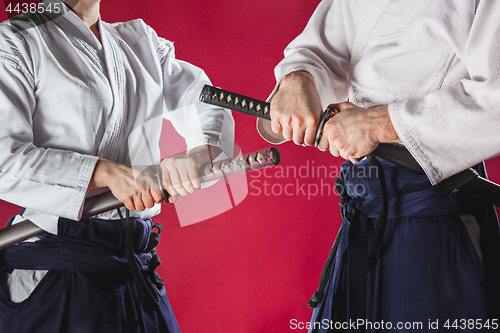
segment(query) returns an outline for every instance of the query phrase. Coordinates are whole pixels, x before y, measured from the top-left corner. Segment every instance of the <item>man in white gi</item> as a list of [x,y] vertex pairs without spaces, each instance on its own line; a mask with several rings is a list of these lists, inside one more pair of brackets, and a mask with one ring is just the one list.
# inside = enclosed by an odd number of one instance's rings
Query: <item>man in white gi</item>
[[[375,331],[383,320],[397,330],[396,322],[422,322],[424,331],[430,322],[439,321],[439,330],[458,328],[471,331],[498,327],[498,295],[499,240],[498,225],[493,209],[460,193],[440,190],[438,183],[456,173],[500,154],[500,93],[500,60],[498,56],[500,41],[500,1],[364,0],[324,0],[319,5],[305,29],[285,50],[285,58],[275,69],[278,84],[271,98],[271,128],[259,120],[259,128],[265,138],[278,143],[276,132],[299,145],[313,145],[321,113],[331,103],[339,103],[340,112],[325,125],[319,149],[347,159],[342,176],[348,195],[343,201],[344,223],[332,260],[333,268],[326,273],[327,284],[314,295],[311,304],[316,307],[311,324],[313,333],[342,329]],[[355,172],[371,166],[363,157],[373,151],[379,143],[403,143],[427,173],[423,178],[382,161],[389,197],[381,199],[379,180],[357,178]],[[375,252],[375,261],[366,269],[366,259],[372,238],[378,230],[384,237]],[[388,201],[389,215],[385,232],[376,225],[383,200]],[[359,318],[377,325],[365,323],[355,327],[344,325]],[[367,193],[358,196],[352,188],[361,184]],[[484,168],[480,165],[476,167],[481,174]],[[362,250],[351,249],[361,244]]]
[[[161,193],[151,180],[146,184],[137,182],[129,163],[141,164],[136,150],[142,146],[130,138],[148,122],[149,160],[143,164],[160,163],[159,140],[162,120],[151,125],[151,119],[166,117],[186,140],[188,154],[162,161],[164,185],[173,198],[196,191],[200,186],[197,169],[217,156],[233,155],[234,122],[229,111],[200,104],[197,99],[202,86],[210,81],[201,69],[175,58],[173,43],[161,38],[141,20],[112,24],[101,21],[99,15],[100,0],[61,1],[46,0],[36,13],[23,14],[0,25],[0,145],[0,198],[27,208],[21,214],[48,232],[36,239],[20,243],[5,250],[0,292],[0,332],[178,332],[179,328],[161,283],[151,268],[154,249],[146,247],[153,227],[151,218],[160,212]],[[92,190],[107,187],[128,209],[124,227],[116,210],[84,221],[78,221],[84,199]],[[128,251],[132,259],[124,259]]]

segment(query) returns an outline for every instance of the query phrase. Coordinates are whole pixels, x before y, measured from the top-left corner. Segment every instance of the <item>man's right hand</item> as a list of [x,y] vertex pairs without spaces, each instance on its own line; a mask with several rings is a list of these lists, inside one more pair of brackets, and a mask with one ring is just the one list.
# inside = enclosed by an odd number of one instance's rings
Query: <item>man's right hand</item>
[[217,157],[222,151],[220,148],[204,144],[196,147],[187,154],[166,158],[161,163],[163,185],[170,195],[169,202],[174,203],[177,201],[180,195],[184,196],[194,192],[201,188],[198,171],[204,164],[212,162],[212,157]]
[[323,112],[319,95],[312,75],[304,71],[296,71],[288,74],[281,80],[278,91],[273,96],[271,102],[271,122],[272,130],[276,133],[282,132],[283,137],[288,140],[293,139],[294,143],[298,145],[306,145],[313,146],[317,130],[322,112]]
[[88,189],[91,190],[102,187],[108,187],[116,198],[126,206],[130,210],[136,210],[141,211],[147,208],[152,208],[155,203],[159,203],[163,200],[161,192],[158,187],[156,180],[149,176],[141,177],[141,182],[139,183],[134,176],[132,168],[103,159],[99,159],[96,164]]

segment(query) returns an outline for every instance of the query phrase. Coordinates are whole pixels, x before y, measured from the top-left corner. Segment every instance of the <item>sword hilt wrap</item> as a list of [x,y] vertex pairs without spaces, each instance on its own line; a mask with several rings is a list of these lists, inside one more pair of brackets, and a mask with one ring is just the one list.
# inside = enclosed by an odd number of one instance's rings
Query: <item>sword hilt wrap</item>
[[270,103],[245,96],[205,84],[200,95],[200,102],[219,106],[250,115],[269,120],[271,120],[270,113]]
[[[200,184],[211,181],[234,175],[264,168],[276,165],[281,162],[281,156],[279,150],[275,146],[257,151],[210,163],[206,163],[200,168],[198,172]],[[161,165],[160,163],[157,168],[156,178],[164,200],[170,203],[168,199],[170,195],[163,185],[163,181]]]
[[244,173],[276,165],[280,162],[281,158],[279,150],[273,147],[241,155],[204,165],[199,169],[200,182],[206,182],[241,173]]
[[[208,85],[205,85],[200,94],[200,101],[209,104],[219,106],[267,120],[271,120],[270,111],[270,103],[252,98]],[[335,107],[335,104],[331,104],[323,114],[322,114],[315,138],[314,146],[317,147],[321,138],[324,126],[329,119],[339,112],[338,108]]]

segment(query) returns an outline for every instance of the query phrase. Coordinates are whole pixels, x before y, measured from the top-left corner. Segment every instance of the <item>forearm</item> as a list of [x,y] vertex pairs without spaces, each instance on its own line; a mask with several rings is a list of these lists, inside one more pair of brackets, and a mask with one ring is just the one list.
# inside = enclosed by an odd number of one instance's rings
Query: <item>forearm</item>
[[108,186],[108,182],[110,175],[112,172],[112,167],[113,162],[103,159],[98,159],[95,165],[95,167],[88,186],[87,191],[89,191]]
[[288,75],[301,72],[306,72],[312,77],[321,102],[322,108],[325,109],[330,103],[339,103],[348,99],[348,89],[349,85],[347,79],[343,76],[337,76],[328,65],[321,60],[317,55],[310,50],[306,49],[301,49],[288,56],[279,63],[275,69],[275,74],[277,82],[276,86],[271,94],[271,98],[277,92],[283,81]]
[[192,156],[196,154],[203,154],[207,157],[205,157],[206,163],[209,163],[215,160],[223,151],[221,147],[206,144],[195,147],[187,154]]
[[303,32],[288,45],[284,52],[285,58],[275,67],[275,74],[278,84],[287,73],[298,71],[305,71],[311,74],[314,80],[324,110],[330,103],[339,103],[346,100],[348,96],[350,59],[349,42],[352,38],[353,24],[349,1],[321,1]]

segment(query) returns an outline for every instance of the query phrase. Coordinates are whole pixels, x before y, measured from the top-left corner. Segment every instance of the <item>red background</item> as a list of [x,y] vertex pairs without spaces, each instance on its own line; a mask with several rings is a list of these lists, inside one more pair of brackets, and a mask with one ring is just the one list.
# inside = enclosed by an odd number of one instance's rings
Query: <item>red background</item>
[[[316,289],[322,267],[328,255],[340,222],[337,195],[316,195],[309,199],[304,195],[256,195],[255,189],[249,188],[250,193],[244,201],[226,213],[196,224],[181,228],[174,208],[164,204],[162,213],[155,219],[166,227],[158,250],[162,260],[159,271],[165,282],[171,303],[183,333],[216,333],[291,332],[290,320],[308,321],[312,312],[307,306],[307,301]],[[177,57],[204,68],[214,85],[265,100],[275,84],[273,68],[281,60],[283,49],[303,28],[320,0],[265,0],[153,1],[102,1],[101,17],[104,21],[113,22],[141,18],[155,29],[159,35],[175,42]],[[340,166],[342,160],[312,148],[303,148],[287,143],[280,146],[283,167],[320,166]],[[254,120],[245,115],[233,114],[236,122],[236,142],[244,153],[269,147],[256,132]],[[0,220],[5,221],[20,209],[0,200]],[[490,178],[500,183],[500,158],[487,162]],[[283,186],[296,182],[291,178],[269,179],[262,174],[259,178],[248,178]],[[320,178],[300,178],[300,183],[320,185]],[[334,183],[329,177],[326,182]]]

